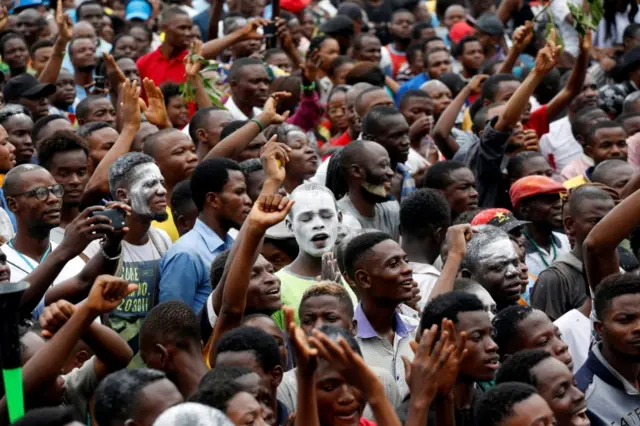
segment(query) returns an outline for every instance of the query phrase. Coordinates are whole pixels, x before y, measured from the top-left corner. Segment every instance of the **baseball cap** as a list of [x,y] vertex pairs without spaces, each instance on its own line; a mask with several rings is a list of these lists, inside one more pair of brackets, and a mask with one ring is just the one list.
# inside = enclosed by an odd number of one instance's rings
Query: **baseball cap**
[[356,21],[361,22],[363,18],[362,14],[362,10],[358,4],[350,2],[345,2],[339,6],[337,11],[337,15],[343,15],[349,17],[352,21]]
[[528,197],[545,194],[563,194],[567,192],[565,187],[551,178],[544,176],[534,175],[532,176],[527,176],[519,179],[512,184],[509,193],[512,205],[516,208],[521,200]]
[[13,9],[11,9],[10,13],[12,14],[16,14],[27,8],[40,6],[45,4],[45,2],[41,0],[14,0],[14,5]]
[[489,13],[484,14],[476,21],[475,26],[478,31],[494,36],[504,35],[504,25],[496,15]]
[[125,10],[125,20],[129,21],[135,19],[146,21],[150,18],[152,12],[152,8],[150,4],[145,0],[132,0],[126,5]]
[[473,35],[474,31],[473,27],[466,22],[462,21],[464,22],[459,22],[453,25],[449,33],[449,37],[453,42],[458,43],[465,37]]
[[344,15],[338,15],[333,18],[320,25],[319,30],[322,33],[329,35],[354,34],[355,30],[352,20],[348,17]]
[[33,98],[37,99],[49,96],[56,92],[56,86],[52,84],[45,84],[39,83],[35,77],[28,73],[24,73],[12,78],[7,81],[3,90],[3,94],[5,99],[5,103],[12,102],[20,97]]
[[292,12],[292,13],[297,14],[305,8],[310,2],[310,0],[281,0],[280,7],[285,10]]
[[486,224],[495,226],[503,230],[508,233],[519,227],[531,223],[528,221],[522,221],[517,219],[509,210],[501,208],[493,208],[484,210],[476,215],[472,220],[471,225],[481,225]]

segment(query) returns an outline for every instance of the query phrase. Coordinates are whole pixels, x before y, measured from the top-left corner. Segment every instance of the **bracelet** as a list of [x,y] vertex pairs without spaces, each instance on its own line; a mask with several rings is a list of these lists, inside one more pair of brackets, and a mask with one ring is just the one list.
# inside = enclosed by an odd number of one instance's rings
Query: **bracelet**
[[108,256],[108,255],[104,249],[104,247],[105,246],[101,245],[101,253],[106,260],[112,261],[120,259],[122,253],[120,250],[120,253],[116,256],[112,257]]
[[259,127],[260,128],[260,132],[262,132],[264,131],[264,127],[262,123],[258,120],[254,118],[253,118],[248,121],[256,123]]
[[316,86],[316,84],[314,80],[310,85],[306,86],[303,84],[301,84],[301,87],[303,91],[311,91],[315,90]]

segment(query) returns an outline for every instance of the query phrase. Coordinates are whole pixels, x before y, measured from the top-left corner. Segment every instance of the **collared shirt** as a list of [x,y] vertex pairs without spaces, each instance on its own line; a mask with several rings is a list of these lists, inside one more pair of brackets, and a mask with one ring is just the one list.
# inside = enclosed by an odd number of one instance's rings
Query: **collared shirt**
[[141,79],[149,78],[158,86],[168,81],[179,83],[186,81],[185,68],[184,60],[188,53],[186,48],[178,55],[171,58],[167,58],[161,53],[161,49],[159,48],[141,57],[137,60],[136,65],[139,71]]
[[216,256],[226,249],[232,247],[233,239],[227,234],[224,241],[201,220],[197,219],[193,229],[180,238],[176,242],[167,252],[163,258],[160,266],[159,301],[178,300],[185,302],[197,312],[202,308],[211,292],[210,281],[210,267]]
[[421,299],[418,303],[418,307],[423,310],[429,299],[431,293],[440,275],[440,271],[433,266],[427,263],[409,262],[409,266],[413,269],[413,279],[417,282],[420,293]]
[[593,426],[620,426],[637,424],[640,420],[640,392],[608,363],[602,354],[601,343],[593,346],[585,363],[580,369],[575,376],[579,389],[584,392],[587,406],[587,414]]
[[360,346],[365,362],[370,366],[382,368],[390,372],[396,381],[401,398],[405,396],[410,392],[405,379],[405,371],[402,356],[412,359],[414,355],[409,343],[414,339],[418,321],[395,312],[395,333],[393,345],[385,337],[378,335],[367,318],[361,304],[357,305],[354,317],[357,323],[357,330],[356,339]]
[[401,198],[405,198],[407,196],[416,191],[416,185],[415,181],[411,175],[408,167],[403,164],[399,163],[396,166],[396,172],[401,173],[403,177],[402,187],[401,192]]
[[232,116],[234,120],[238,120],[245,121],[255,117],[263,112],[260,108],[253,107],[253,117],[247,117],[238,107],[233,99],[233,97],[229,97],[225,103],[225,107]]
[[589,168],[594,166],[594,162],[591,158],[584,154],[570,162],[567,166],[562,169],[561,174],[562,179],[567,182],[579,176],[585,177],[584,176],[586,172]]
[[[568,237],[564,234],[552,232],[551,238],[553,246],[548,253],[543,247],[537,247],[527,238],[524,243],[525,253],[525,262],[531,275],[538,277],[542,271],[546,269],[560,256],[570,252],[571,249]],[[526,301],[529,302],[532,289],[532,285],[529,285],[523,296]]]

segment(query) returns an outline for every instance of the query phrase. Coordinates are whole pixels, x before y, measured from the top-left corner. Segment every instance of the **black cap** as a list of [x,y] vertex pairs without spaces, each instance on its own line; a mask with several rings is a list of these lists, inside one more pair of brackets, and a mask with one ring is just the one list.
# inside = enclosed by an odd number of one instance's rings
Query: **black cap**
[[33,75],[26,73],[24,73],[12,78],[7,81],[3,90],[4,100],[5,103],[9,103],[21,97],[36,99],[38,99],[49,96],[56,92],[56,86],[52,84],[41,84]]
[[476,21],[475,26],[478,31],[494,36],[499,36],[504,34],[504,25],[502,21],[494,14],[490,13],[485,13]]
[[519,220],[511,213],[505,214],[501,213],[497,213],[494,218],[488,221],[487,224],[495,226],[503,230],[508,233],[519,227],[521,227],[532,222]]
[[350,2],[346,2],[341,4],[338,8],[337,15],[343,15],[349,17],[352,21],[356,21],[361,22],[363,18],[362,13],[362,9],[358,4]]
[[333,18],[320,25],[319,31],[328,35],[354,35],[355,30],[352,19],[344,15],[338,15]]

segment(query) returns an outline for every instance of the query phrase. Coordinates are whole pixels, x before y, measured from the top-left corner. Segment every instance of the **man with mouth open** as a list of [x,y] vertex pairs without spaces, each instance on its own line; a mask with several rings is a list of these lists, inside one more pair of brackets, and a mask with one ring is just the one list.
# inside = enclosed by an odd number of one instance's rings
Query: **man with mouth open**
[[496,384],[508,382],[517,382],[524,383],[534,386],[542,398],[546,400],[554,414],[557,426],[590,426],[590,421],[587,415],[587,408],[584,393],[577,388],[571,370],[563,363],[544,350],[540,349],[532,349],[516,353],[502,364],[496,376]]
[[343,214],[351,215],[359,222],[363,229],[373,229],[390,234],[396,241],[399,236],[399,203],[395,200],[389,199],[392,180],[394,176],[389,156],[386,149],[376,142],[357,140],[346,146],[340,155],[340,170],[347,183],[348,191],[346,195],[338,201],[338,207]]

